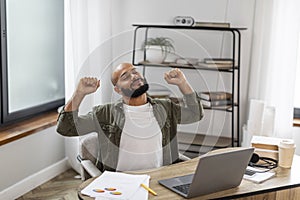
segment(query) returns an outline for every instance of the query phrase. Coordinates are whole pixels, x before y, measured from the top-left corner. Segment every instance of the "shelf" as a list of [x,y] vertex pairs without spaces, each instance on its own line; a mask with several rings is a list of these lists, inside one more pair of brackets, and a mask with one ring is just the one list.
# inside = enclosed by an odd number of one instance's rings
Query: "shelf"
[[215,107],[207,107],[203,106],[203,109],[210,110],[217,110],[221,111],[232,112],[232,106],[222,107],[224,106],[220,107],[222,106],[218,107],[217,106]]
[[[209,71],[216,72],[229,73],[231,80],[228,80],[231,88],[231,93],[234,99],[234,105],[218,107],[204,107],[204,109],[209,110],[216,110],[231,113],[231,136],[228,138],[218,138],[217,144],[213,144],[214,148],[219,148],[214,146],[217,145],[223,141],[226,147],[231,146],[240,146],[240,133],[241,129],[240,124],[240,96],[241,52],[241,30],[247,30],[247,28],[239,27],[233,27],[189,26],[181,26],[161,24],[132,24],[135,28],[134,32],[132,62],[133,65],[143,67],[143,74],[145,77],[145,72],[147,68],[177,68],[195,70]],[[144,41],[149,37],[149,33],[155,31],[155,29],[167,29],[192,31],[203,32],[207,31],[214,32],[227,32],[230,37],[228,39],[231,44],[228,49],[228,58],[235,62],[229,64],[219,64],[213,63],[211,64],[205,63],[199,59],[199,61],[191,64],[187,61],[188,64],[178,64],[174,62],[168,62],[160,64],[153,63],[147,62],[147,57],[145,49],[144,52],[144,57],[139,60],[137,59],[136,54],[137,38],[139,38],[140,34],[144,35]],[[180,100],[172,97],[164,97],[169,98],[174,102],[181,103]],[[197,135],[196,138],[201,137],[206,137],[204,141],[211,141],[204,135]],[[203,149],[203,145],[207,144],[201,144],[201,149]],[[198,148],[196,145],[192,148]],[[139,62],[142,59],[144,61]],[[200,152],[194,152],[196,154]],[[196,142],[197,140],[192,142]]]
[[224,137],[212,136],[201,134],[190,133],[184,132],[178,132],[178,136],[177,134],[178,139],[178,143],[187,144],[191,144],[201,146],[212,147],[219,148],[223,148],[230,147],[231,145],[231,138]]
[[[198,65],[190,65],[173,63],[171,62],[159,64],[157,63],[152,63],[145,61],[141,62],[135,65],[137,66],[147,66],[165,68],[170,68],[168,67],[175,68],[199,70],[203,70],[214,71],[228,72],[232,73],[233,71],[233,70],[232,66],[220,67],[220,66],[221,65],[204,65],[204,62],[202,66]],[[239,68],[236,66],[233,68],[236,70]],[[219,66],[219,67],[215,67],[218,66]]]
[[208,152],[219,149],[231,147],[231,138],[214,136],[207,135],[201,134],[190,133],[182,132],[178,132],[178,146],[179,152],[186,156],[190,158],[194,158],[202,155]]
[[152,25],[148,24],[149,25],[143,24],[134,24],[132,25],[137,27],[144,28],[161,28],[174,29],[178,29],[201,30],[205,30],[222,31],[234,31],[247,30],[247,28],[241,27],[217,27],[193,26],[184,26],[166,25],[160,25],[156,24]]
[[192,159],[200,156],[206,153],[199,153],[201,152],[198,153],[196,152],[182,151],[179,150],[180,153],[186,156],[187,156],[187,157]]
[[[211,110],[218,110],[223,111],[232,112],[232,105],[229,105],[225,106],[219,106],[209,107],[203,106],[204,109]],[[233,105],[236,107],[239,105],[236,103]]]
[[198,153],[202,154],[217,149],[221,149],[219,148],[214,146],[210,146],[198,145],[190,144],[180,143],[179,141],[178,146],[179,150],[182,151]]
[[[211,110],[217,110],[221,111],[232,112],[232,106],[230,105],[226,105],[228,106],[219,106],[209,107],[203,106],[204,109]],[[183,102],[182,98],[170,97],[166,97],[168,98],[175,103],[183,103]],[[234,106],[238,106],[237,102],[236,104],[235,102]]]

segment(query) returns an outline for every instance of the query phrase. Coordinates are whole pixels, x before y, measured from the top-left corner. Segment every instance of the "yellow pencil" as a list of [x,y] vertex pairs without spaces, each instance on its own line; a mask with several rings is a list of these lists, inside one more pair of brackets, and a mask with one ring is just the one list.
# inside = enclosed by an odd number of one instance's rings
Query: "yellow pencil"
[[157,193],[150,188],[145,185],[146,184],[142,184],[140,185],[152,194],[156,196],[157,196]]

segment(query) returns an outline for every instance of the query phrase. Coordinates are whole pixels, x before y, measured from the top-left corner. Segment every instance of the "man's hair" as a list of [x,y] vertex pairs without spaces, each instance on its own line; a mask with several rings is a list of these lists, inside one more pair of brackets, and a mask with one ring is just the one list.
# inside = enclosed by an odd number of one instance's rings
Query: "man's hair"
[[116,87],[117,82],[117,78],[113,78],[113,76],[111,76],[111,81],[114,87],[115,85]]

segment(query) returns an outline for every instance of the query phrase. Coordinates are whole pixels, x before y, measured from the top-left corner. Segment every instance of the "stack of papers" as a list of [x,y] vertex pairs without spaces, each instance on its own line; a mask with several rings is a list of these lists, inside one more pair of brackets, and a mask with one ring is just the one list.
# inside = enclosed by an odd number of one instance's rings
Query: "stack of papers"
[[83,194],[88,196],[93,197],[97,200],[104,199],[121,199],[142,200],[148,200],[148,191],[140,185],[143,184],[149,187],[149,183],[150,175],[134,175],[116,172],[105,171],[101,176],[96,179],[80,192]]
[[272,171],[263,172],[266,170],[262,170],[248,166],[247,169],[252,171],[256,171],[257,172],[252,175],[248,175],[244,174],[243,178],[250,181],[257,183],[261,183],[273,177],[274,175],[275,177],[275,172],[270,172]]

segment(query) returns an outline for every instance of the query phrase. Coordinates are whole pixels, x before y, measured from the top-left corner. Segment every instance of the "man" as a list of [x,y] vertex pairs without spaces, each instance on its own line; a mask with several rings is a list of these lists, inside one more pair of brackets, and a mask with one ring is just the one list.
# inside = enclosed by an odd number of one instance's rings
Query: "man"
[[76,136],[86,134],[92,132],[97,132],[99,143],[98,161],[97,166],[102,170],[123,171],[156,168],[165,165],[172,164],[178,160],[177,129],[177,124],[181,124],[192,123],[200,120],[203,116],[203,108],[198,97],[189,84],[181,70],[174,69],[164,74],[164,77],[167,83],[178,86],[184,97],[185,106],[181,106],[168,100],[151,99],[146,93],[148,89],[148,84],[145,78],[138,72],[132,64],[128,63],[123,63],[118,66],[112,74],[111,79],[115,91],[122,96],[121,100],[110,104],[95,106],[91,112],[83,116],[78,116],[78,110],[82,101],[86,95],[96,92],[100,85],[100,81],[95,78],[82,78],[79,83],[72,97],[65,106],[59,117],[58,122],[57,131],[64,136]]

